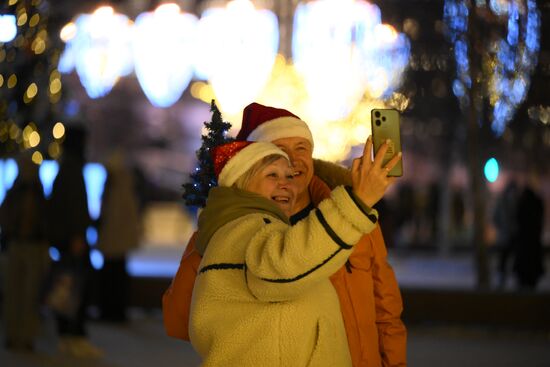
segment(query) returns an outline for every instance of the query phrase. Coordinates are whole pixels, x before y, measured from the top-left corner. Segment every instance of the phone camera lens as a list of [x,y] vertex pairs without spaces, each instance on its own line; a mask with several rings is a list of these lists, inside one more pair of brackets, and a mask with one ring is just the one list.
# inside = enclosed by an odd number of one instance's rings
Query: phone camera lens
[[376,125],[379,126],[381,125],[381,122],[378,118],[375,122]]
[[381,115],[382,114],[378,111],[374,111],[376,112],[374,113],[375,117],[379,118]]

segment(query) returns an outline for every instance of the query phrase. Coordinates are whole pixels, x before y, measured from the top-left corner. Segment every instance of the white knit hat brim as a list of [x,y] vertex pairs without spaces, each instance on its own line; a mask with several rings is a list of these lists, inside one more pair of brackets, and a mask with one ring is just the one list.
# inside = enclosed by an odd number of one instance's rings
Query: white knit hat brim
[[256,163],[261,160],[261,159],[270,155],[279,155],[289,160],[288,155],[275,145],[267,142],[256,142],[249,145],[242,149],[226,163],[219,175],[218,180],[218,185],[228,187],[232,186],[238,179]]
[[250,133],[247,140],[252,141],[272,142],[272,141],[283,138],[296,137],[301,137],[306,139],[311,143],[312,147],[314,146],[313,137],[309,128],[305,122],[293,116],[284,116],[286,117],[281,117],[265,122],[260,125]]

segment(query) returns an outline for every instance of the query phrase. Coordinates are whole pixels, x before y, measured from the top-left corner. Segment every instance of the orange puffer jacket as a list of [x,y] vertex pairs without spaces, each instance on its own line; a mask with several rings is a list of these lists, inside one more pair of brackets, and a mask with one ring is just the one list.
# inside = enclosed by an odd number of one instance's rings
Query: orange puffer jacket
[[[354,367],[373,367],[406,366],[406,329],[400,318],[402,310],[402,300],[394,273],[387,261],[387,252],[380,228],[378,225],[375,230],[362,238],[355,248],[347,263],[330,278],[338,295]],[[183,255],[177,272],[170,287],[165,292],[162,300],[165,331],[169,336],[189,341],[189,313],[194,283],[201,259],[194,246],[196,234],[191,238]],[[313,177],[309,187],[310,195],[315,205],[330,195],[330,189],[319,177]]]

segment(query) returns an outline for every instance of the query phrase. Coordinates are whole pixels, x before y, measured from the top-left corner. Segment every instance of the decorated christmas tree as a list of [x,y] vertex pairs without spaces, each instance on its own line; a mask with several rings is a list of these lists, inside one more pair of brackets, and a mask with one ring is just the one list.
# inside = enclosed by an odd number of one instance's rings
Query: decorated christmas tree
[[202,142],[201,146],[196,153],[199,163],[194,172],[190,174],[191,182],[183,184],[184,191],[183,196],[186,206],[200,207],[204,207],[209,190],[213,187],[217,185],[212,158],[210,152],[213,147],[235,140],[227,136],[227,132],[231,127],[231,123],[223,121],[222,116],[213,99],[211,105],[212,118],[210,122],[204,122],[208,132],[206,135],[202,135]]

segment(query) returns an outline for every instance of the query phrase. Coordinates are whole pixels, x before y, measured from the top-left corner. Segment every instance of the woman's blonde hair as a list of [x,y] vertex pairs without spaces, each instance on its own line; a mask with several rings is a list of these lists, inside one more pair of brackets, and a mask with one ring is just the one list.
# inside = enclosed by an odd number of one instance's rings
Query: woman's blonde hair
[[277,154],[272,154],[263,158],[257,162],[238,178],[232,186],[242,190],[246,190],[249,183],[252,178],[253,177],[267,166],[278,160],[278,159],[285,158],[284,156]]

